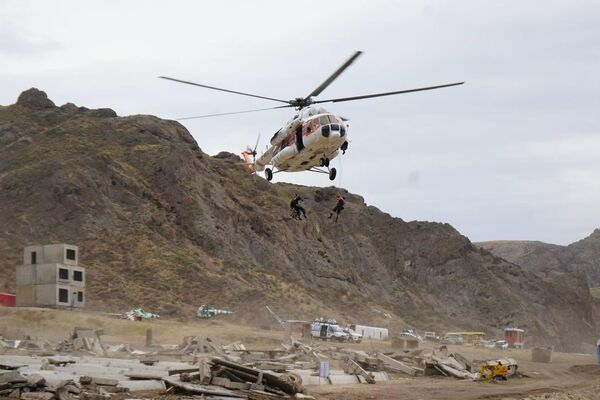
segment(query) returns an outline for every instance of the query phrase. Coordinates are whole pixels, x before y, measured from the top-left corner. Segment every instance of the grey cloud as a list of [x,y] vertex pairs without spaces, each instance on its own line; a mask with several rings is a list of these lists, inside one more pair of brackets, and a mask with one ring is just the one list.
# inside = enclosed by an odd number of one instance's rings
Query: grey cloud
[[44,54],[59,48],[60,46],[56,41],[44,39],[40,40],[30,38],[29,36],[14,25],[6,21],[0,20],[0,53],[10,56],[30,56]]

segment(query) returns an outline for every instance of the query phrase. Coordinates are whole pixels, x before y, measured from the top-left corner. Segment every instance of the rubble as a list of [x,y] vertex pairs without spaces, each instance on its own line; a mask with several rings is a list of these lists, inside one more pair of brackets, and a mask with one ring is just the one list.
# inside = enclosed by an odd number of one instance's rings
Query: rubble
[[51,352],[52,348],[51,344],[44,340],[34,339],[29,336],[26,336],[22,339],[18,339],[12,340],[6,339],[0,336],[0,348],[11,349],[19,349],[26,350],[31,353],[44,354]]
[[[147,351],[136,350],[129,344],[103,345],[101,329],[75,328],[69,338],[58,345],[55,350],[61,354],[44,357],[37,355],[0,355],[0,396],[48,400],[108,400],[114,396],[132,396],[137,392],[150,392],[217,399],[238,398],[251,400],[309,398],[305,388],[316,385],[371,384],[387,381],[399,375],[409,377],[436,375],[472,380],[487,380],[519,376],[517,363],[512,359],[470,360],[457,353],[450,353],[445,345],[435,349],[391,349],[387,351],[365,351],[354,347],[328,346],[323,342],[306,344],[290,336],[289,341],[276,348],[262,349],[249,348],[240,342],[221,344],[209,338],[197,336],[185,336],[179,345],[155,345],[146,334]],[[122,358],[108,358],[107,354],[116,355]],[[12,349],[14,344],[4,339]],[[166,361],[174,358],[182,361]]]
[[231,311],[222,309],[218,309],[210,305],[201,305],[197,310],[197,318],[203,319],[207,319],[212,318],[218,315],[225,315],[232,314],[235,312]]
[[101,330],[96,330],[88,328],[84,328],[76,327],[68,339],[60,343],[56,348],[56,352],[63,353],[86,352],[95,355],[101,355],[106,356],[107,352],[100,337],[105,333]]
[[140,321],[144,319],[157,319],[161,317],[159,315],[145,310],[141,308],[135,308],[131,310],[122,315],[122,318],[134,321]]
[[548,363],[552,363],[553,353],[553,348],[551,347],[536,347],[531,349],[531,354],[532,360],[533,362]]

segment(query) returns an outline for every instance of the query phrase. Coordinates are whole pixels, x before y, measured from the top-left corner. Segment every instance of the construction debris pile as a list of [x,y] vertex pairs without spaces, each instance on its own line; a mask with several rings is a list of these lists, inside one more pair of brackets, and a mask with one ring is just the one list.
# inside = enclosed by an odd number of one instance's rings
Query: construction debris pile
[[175,393],[197,394],[208,396],[219,396],[261,400],[266,399],[289,398],[310,398],[310,396],[302,395],[303,387],[301,383],[301,378],[293,374],[280,374],[261,370],[216,357],[209,362],[202,362],[197,372],[181,374],[163,379],[167,385],[173,388]]
[[75,327],[70,337],[66,340],[60,343],[56,348],[56,352],[63,353],[86,352],[90,354],[106,356],[107,352],[100,337],[105,333],[101,330],[96,330],[85,328],[81,328]]
[[98,400],[126,394],[130,399],[136,391],[156,391],[169,394],[200,395],[209,398],[275,399],[298,398],[310,398],[305,389],[313,385],[370,384],[390,380],[390,375],[419,376],[437,375],[472,380],[505,380],[509,377],[519,376],[517,363],[511,359],[487,360],[469,360],[457,353],[450,353],[445,345],[434,349],[423,349],[369,352],[352,347],[329,346],[324,342],[309,345],[290,337],[288,342],[275,349],[252,349],[239,342],[219,344],[209,338],[188,336],[178,345],[160,345],[152,343],[152,332],[147,332],[145,351],[137,350],[127,343],[105,346],[102,340],[103,331],[85,328],[75,328],[68,338],[53,348],[46,342],[27,338],[19,341],[0,338],[0,348],[10,355],[0,355],[0,396],[28,399],[79,399]]
[[369,353],[359,350],[339,348],[334,350],[325,351],[331,358],[345,361],[346,363],[355,364],[366,372],[379,372],[396,373],[414,376],[425,376],[438,375],[449,376],[460,379],[483,380],[492,379],[495,375],[490,376],[488,371],[497,369],[488,367],[503,366],[507,368],[505,378],[518,376],[518,365],[514,359],[480,360],[470,361],[458,353],[449,353],[445,345],[437,350],[431,350],[419,349],[401,352],[379,352]]
[[26,350],[30,354],[38,354],[42,355],[48,353],[52,354],[53,349],[51,344],[44,340],[33,339],[27,335],[22,339],[16,339],[12,340],[6,339],[0,336],[0,348],[9,349],[22,350]]
[[[36,356],[0,356],[0,396],[6,396],[12,398],[47,400],[55,399],[64,400],[71,400],[80,399],[95,400],[108,399],[114,396],[119,397],[125,395],[131,397],[130,391],[164,390],[166,385],[161,381],[138,381],[134,378],[141,375],[168,376],[171,365],[165,365],[150,371],[144,366],[135,361],[99,358],[64,357],[44,358]],[[190,367],[184,364],[176,367]]]

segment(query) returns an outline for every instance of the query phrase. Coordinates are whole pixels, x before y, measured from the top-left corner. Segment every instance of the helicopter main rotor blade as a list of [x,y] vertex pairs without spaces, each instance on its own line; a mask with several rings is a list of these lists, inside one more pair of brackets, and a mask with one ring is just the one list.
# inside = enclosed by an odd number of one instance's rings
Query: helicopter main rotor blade
[[261,137],[260,132],[257,137],[257,139],[255,145],[253,149],[253,151],[255,154],[260,140],[260,135]]
[[306,95],[305,99],[309,99],[311,97],[317,96],[326,88],[350,66],[363,52],[361,51],[357,51],[347,60],[330,76],[320,85],[307,96]]
[[261,111],[271,110],[285,108],[294,107],[290,105],[286,105],[284,106],[273,107],[269,108],[257,109],[241,111],[232,112],[220,113],[195,116],[179,118],[175,119],[177,120],[184,120],[202,118],[221,116],[228,115],[240,114],[245,113],[249,113]]
[[284,103],[289,104],[289,101],[278,99],[263,96],[252,94],[236,91],[205,85],[192,82],[164,76],[159,76],[159,78],[172,81],[186,84],[201,87],[210,89],[220,91],[236,94],[263,99],[280,102]]
[[464,84],[464,82],[459,82],[455,83],[447,84],[442,85],[427,87],[412,89],[390,92],[350,97],[313,101],[312,104],[320,103],[333,102],[338,102],[351,101],[370,98],[387,96],[408,93],[422,91],[430,90],[448,87],[460,85]]

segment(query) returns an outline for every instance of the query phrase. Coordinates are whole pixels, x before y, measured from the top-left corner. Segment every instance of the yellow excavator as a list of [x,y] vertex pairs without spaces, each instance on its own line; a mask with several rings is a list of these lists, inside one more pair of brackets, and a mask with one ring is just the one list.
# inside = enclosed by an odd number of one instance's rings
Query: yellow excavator
[[494,365],[484,364],[480,366],[480,372],[479,370],[480,379],[485,380],[490,380],[495,382],[506,381],[507,379],[509,370],[507,365],[502,365],[500,362]]

